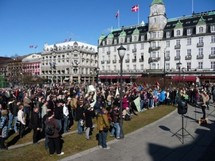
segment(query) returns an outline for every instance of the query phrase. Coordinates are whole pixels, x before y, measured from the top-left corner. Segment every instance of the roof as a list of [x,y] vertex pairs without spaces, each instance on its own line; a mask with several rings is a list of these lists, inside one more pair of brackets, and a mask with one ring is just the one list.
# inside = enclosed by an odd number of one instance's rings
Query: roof
[[151,5],[158,4],[164,4],[163,1],[164,0],[153,0],[153,3],[152,1]]

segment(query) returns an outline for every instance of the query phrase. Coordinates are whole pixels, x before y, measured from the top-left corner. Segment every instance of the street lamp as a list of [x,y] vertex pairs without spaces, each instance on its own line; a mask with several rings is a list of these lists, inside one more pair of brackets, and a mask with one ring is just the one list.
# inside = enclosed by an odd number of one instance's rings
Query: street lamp
[[122,44],[121,45],[117,50],[118,50],[118,54],[120,58],[120,138],[124,138],[123,127],[122,112],[122,96],[123,98],[122,93],[122,70],[123,60],[125,53],[126,48],[123,47]]

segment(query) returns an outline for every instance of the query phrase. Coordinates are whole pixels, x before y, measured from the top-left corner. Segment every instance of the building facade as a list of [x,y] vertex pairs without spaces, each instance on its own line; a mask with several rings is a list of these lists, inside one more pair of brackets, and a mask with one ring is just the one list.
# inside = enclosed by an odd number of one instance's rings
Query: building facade
[[44,49],[42,53],[41,66],[41,76],[45,79],[49,80],[50,83],[63,83],[64,81],[69,82],[91,82],[96,80],[98,67],[98,58],[97,47],[92,45],[80,42],[71,41],[67,42],[49,45],[47,44],[44,45]]
[[32,54],[22,59],[22,73],[25,74],[35,76],[40,76],[41,72],[41,54],[39,53],[35,54]]
[[115,81],[119,78],[120,62],[117,50],[121,43],[126,49],[126,53],[123,60],[123,71],[124,79],[132,80],[138,78],[139,76],[158,75],[171,78],[176,79],[179,72],[178,63],[181,63],[180,71],[183,75],[183,79],[186,80],[194,81],[198,78],[212,81],[215,77],[215,11],[210,11],[199,13],[194,13],[191,15],[175,18],[168,19],[166,16],[166,9],[163,0],[153,0],[150,6],[150,11],[148,19],[148,23],[132,26],[125,26],[119,29],[114,30],[107,35],[103,35],[99,38],[98,51],[99,56],[100,78],[104,80]]

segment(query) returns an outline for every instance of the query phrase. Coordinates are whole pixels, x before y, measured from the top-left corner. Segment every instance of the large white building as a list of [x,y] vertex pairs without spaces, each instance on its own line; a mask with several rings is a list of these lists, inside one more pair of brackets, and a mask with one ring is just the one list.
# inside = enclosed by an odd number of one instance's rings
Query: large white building
[[41,68],[42,72],[41,76],[46,79],[53,83],[63,83],[64,81],[77,82],[91,82],[97,80],[98,58],[97,47],[92,45],[80,42],[68,41],[70,42],[66,42],[55,44],[50,45],[46,44],[44,45],[44,49],[42,53]]
[[166,13],[166,9],[163,0],[153,0],[150,7],[150,11],[148,19],[148,23],[132,26],[125,26],[119,29],[114,30],[107,35],[102,35],[99,39],[98,52],[99,56],[100,78],[103,80],[116,81],[119,77],[120,63],[117,48],[122,44],[126,49],[126,53],[123,60],[123,73],[125,80],[133,79],[143,75],[151,75],[171,77],[174,79],[179,72],[177,67],[177,63],[182,63],[181,67],[185,81],[195,81],[197,76],[198,78],[207,80],[211,79],[210,81],[215,78],[215,11],[210,11],[199,13],[194,13],[191,15],[168,19]]

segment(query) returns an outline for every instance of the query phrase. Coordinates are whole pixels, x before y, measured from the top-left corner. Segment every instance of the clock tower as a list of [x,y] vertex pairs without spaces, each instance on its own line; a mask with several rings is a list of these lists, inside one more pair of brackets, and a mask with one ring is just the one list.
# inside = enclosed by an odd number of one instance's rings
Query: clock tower
[[[157,37],[155,38],[162,39],[163,34],[163,30],[167,23],[166,12],[165,6],[163,2],[163,0],[153,0],[153,1],[150,7],[149,24],[149,31],[150,33],[153,32],[153,35],[157,35],[159,36],[155,36]],[[150,37],[152,38],[151,35]]]

